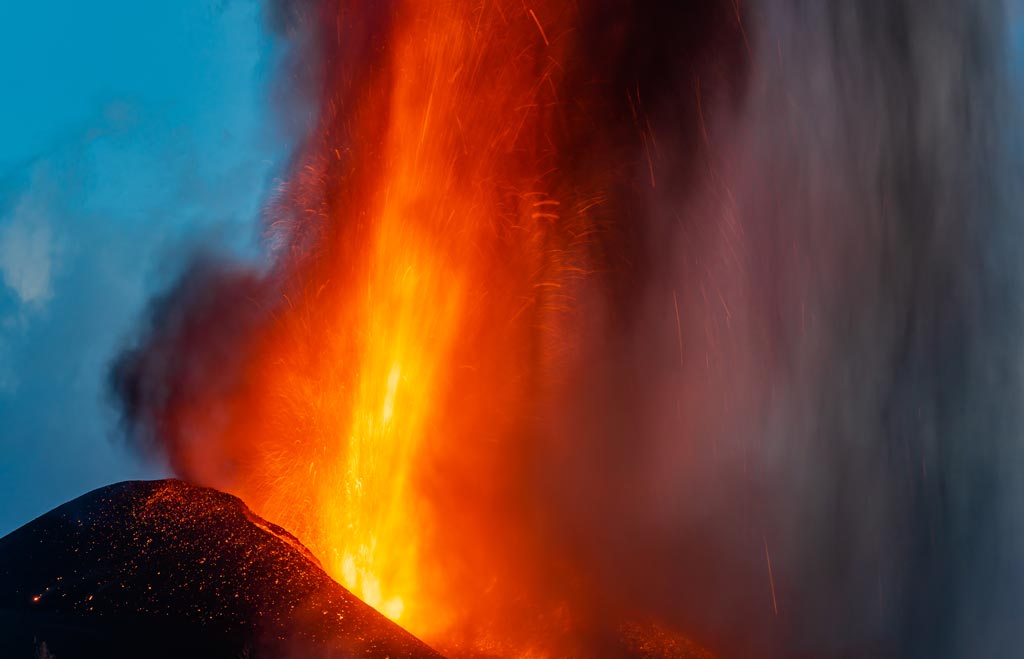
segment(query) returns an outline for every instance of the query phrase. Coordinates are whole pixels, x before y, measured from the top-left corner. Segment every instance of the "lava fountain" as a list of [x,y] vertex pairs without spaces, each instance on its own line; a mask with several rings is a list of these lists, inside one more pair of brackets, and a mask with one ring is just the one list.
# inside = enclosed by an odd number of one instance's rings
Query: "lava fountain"
[[[292,176],[269,206],[268,244],[273,256],[268,273],[201,263],[157,309],[154,324],[162,333],[145,348],[128,353],[115,369],[138,428],[149,428],[167,448],[176,473],[239,495],[259,513],[286,527],[308,544],[330,573],[368,603],[442,649],[559,653],[559,641],[576,633],[590,613],[579,607],[593,597],[577,567],[547,526],[545,490],[536,462],[549,449],[539,444],[549,403],[560,397],[568,374],[579,368],[588,350],[585,327],[600,325],[608,272],[622,272],[630,254],[629,199],[640,198],[647,186],[655,186],[656,137],[645,114],[642,80],[617,76],[614,61],[635,56],[639,13],[599,2],[583,10],[577,2],[554,0],[527,7],[518,2],[297,2],[282,10],[307,36],[304,65],[321,67],[313,91],[320,100],[315,127],[302,148]],[[724,8],[696,13],[704,27],[736,19]],[[641,196],[621,184],[641,172]]]

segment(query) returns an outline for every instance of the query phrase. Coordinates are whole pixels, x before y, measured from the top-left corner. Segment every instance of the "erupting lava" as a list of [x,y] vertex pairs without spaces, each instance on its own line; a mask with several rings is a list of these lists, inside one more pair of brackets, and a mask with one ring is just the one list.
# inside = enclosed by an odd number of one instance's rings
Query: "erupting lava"
[[[626,196],[656,184],[657,147],[638,82],[592,64],[630,56],[629,10],[597,4],[588,14],[574,0],[457,2],[336,0],[292,5],[321,57],[318,122],[298,157],[294,173],[270,208],[274,266],[264,275],[220,273],[231,281],[186,292],[185,311],[166,314],[154,324],[175,324],[170,345],[129,353],[119,366],[122,381],[143,381],[130,373],[155,368],[170,371],[159,391],[139,389],[121,395],[146,411],[178,474],[241,496],[258,513],[290,530],[312,549],[329,573],[371,605],[445,652],[557,656],[595,613],[595,598],[575,559],[552,533],[539,455],[554,450],[545,444],[545,411],[558,404],[565,381],[586,358],[586,339],[602,324],[606,283],[601,275],[629,257]],[[229,336],[218,342],[206,338],[212,327]],[[614,233],[620,247],[608,251],[607,238]]]
[[495,607],[528,577],[512,570],[520,541],[506,536],[509,518],[526,514],[505,502],[503,480],[514,476],[507,443],[521,441],[537,361],[547,362],[561,314],[573,298],[572,283],[587,268],[588,196],[558,197],[553,189],[552,128],[559,115],[560,52],[572,38],[563,24],[571,2],[538,15],[500,4],[402,3],[392,13],[375,17],[338,12],[336,39],[352,32],[351,20],[386,20],[387,52],[371,42],[357,45],[374,53],[361,78],[342,65],[327,74],[328,84],[352,91],[344,97],[326,93],[321,128],[305,168],[286,191],[286,218],[274,229],[288,246],[286,300],[246,366],[247,388],[235,402],[222,440],[252,447],[233,489],[264,514],[295,530],[323,561],[329,572],[370,604],[429,640],[457,625],[501,619]]

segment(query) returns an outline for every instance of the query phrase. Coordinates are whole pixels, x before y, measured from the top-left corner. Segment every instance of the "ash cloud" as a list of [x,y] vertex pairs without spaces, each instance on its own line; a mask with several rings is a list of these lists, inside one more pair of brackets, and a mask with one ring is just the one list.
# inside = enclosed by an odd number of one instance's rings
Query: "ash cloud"
[[[176,473],[220,483],[231,483],[236,466],[230,456],[209,452],[202,452],[203,437],[228,421],[225,399],[240,387],[257,333],[275,308],[274,280],[252,267],[208,254],[198,254],[186,266],[183,273],[170,289],[150,302],[135,345],[122,351],[110,367],[109,386],[121,409],[124,429],[140,448],[151,454],[165,454]],[[189,458],[197,453],[205,457],[201,462]]]
[[[750,84],[739,113],[709,112],[710,158],[686,181],[660,180],[644,220],[658,240],[645,251],[648,276],[632,290],[631,327],[613,339],[616,362],[596,398],[583,397],[579,413],[613,407],[618,428],[603,415],[589,431],[619,450],[577,459],[583,486],[569,497],[580,511],[612,477],[617,489],[591,523],[614,553],[596,556],[608,579],[685,627],[740,656],[1013,656],[1020,644],[1022,577],[1020,365],[1019,167],[1009,151],[1018,114],[1009,85],[1006,8],[998,3],[756,3],[745,16],[754,56]],[[680,112],[668,103],[655,110],[655,136]],[[683,147],[658,139],[661,152]]]

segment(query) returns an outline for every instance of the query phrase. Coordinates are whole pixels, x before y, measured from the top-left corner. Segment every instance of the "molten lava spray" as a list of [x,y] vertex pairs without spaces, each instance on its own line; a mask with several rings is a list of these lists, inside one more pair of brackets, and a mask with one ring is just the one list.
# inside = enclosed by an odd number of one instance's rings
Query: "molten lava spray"
[[[955,249],[978,250],[1001,230],[999,208],[988,223],[967,223],[982,199],[999,200],[999,185],[978,176],[967,158],[990,158],[1004,103],[997,73],[975,82],[999,44],[990,11],[947,0],[933,13],[908,0],[892,10],[776,3],[452,0],[278,2],[270,6],[273,23],[295,43],[290,69],[315,109],[290,175],[267,206],[268,265],[256,269],[204,256],[155,304],[139,343],[117,359],[112,378],[132,434],[164,449],[177,474],[237,494],[261,515],[297,534],[339,582],[414,633],[454,656],[579,656],[666,653],[680,641],[656,642],[672,629],[736,656],[861,653],[934,644],[908,611],[925,599],[921,573],[911,566],[925,536],[961,537],[960,520],[903,503],[912,491],[927,500],[932,477],[967,491],[975,478],[945,477],[939,447],[957,444],[936,422],[971,425],[991,402],[982,380],[965,379],[967,416],[950,413],[948,374],[925,369],[951,350],[963,364],[989,364],[973,346],[996,335],[971,324],[967,308],[995,285],[995,275],[959,265]],[[948,285],[961,294],[940,314],[933,296]],[[929,556],[937,567],[956,551],[941,544]],[[865,502],[860,493],[878,483],[879,500]],[[965,133],[957,117],[977,122]]]
[[[155,322],[162,335],[117,366],[131,405],[168,448],[176,472],[238,494],[262,514],[290,529],[309,545],[330,573],[370,604],[441,648],[561,655],[560,643],[585,626],[595,599],[547,512],[553,491],[548,459],[565,448],[548,445],[547,414],[590,355],[587,336],[604,322],[607,273],[629,255],[631,203],[655,183],[656,138],[651,132],[640,79],[615,77],[618,57],[659,74],[656,52],[636,55],[635,24],[680,17],[679,10],[659,10],[652,17],[611,5],[586,13],[574,2],[548,2],[529,9],[516,2],[329,2],[284,8],[313,41],[302,57],[315,59],[321,69],[319,117],[290,179],[269,210],[274,263],[263,277],[197,264]],[[721,29],[728,38],[738,27],[730,13],[702,10],[701,29]],[[156,391],[145,382],[156,369],[162,371]],[[688,49],[710,50],[699,38]]]

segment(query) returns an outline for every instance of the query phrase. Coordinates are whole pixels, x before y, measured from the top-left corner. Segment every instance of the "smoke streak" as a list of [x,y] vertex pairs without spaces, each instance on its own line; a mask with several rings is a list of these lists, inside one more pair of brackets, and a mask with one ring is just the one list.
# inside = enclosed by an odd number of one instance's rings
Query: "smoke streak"
[[[437,363],[404,356],[432,385],[421,392],[433,404],[411,428],[432,437],[409,448],[409,488],[423,505],[401,520],[411,547],[395,564],[432,569],[414,580],[440,622],[411,629],[453,653],[616,655],[621,625],[652,619],[731,657],[1010,657],[1020,645],[1022,570],[1020,368],[1019,168],[1008,149],[1017,114],[1008,80],[1004,6],[997,2],[634,2],[445,4],[434,13],[408,2],[271,2],[271,21],[297,44],[289,70],[316,109],[287,183],[268,211],[269,268],[263,273],[201,259],[155,307],[137,342],[113,366],[112,381],[132,434],[165,450],[178,474],[233,492],[332,559],[323,524],[349,514],[329,501],[331,491],[350,489],[353,473],[327,470],[354,449],[329,431],[348,422],[332,396],[360,388],[364,312],[350,301],[388,252],[375,253],[374,191],[400,188],[404,170],[387,145],[406,107],[419,108],[435,122],[418,139],[441,155],[443,197],[415,186],[409,209],[430,218],[434,199],[484,220],[417,224],[416,234],[443,255],[440,276],[455,329],[424,315],[416,351],[441,354]],[[423,56],[467,58],[426,100],[396,61],[439,16],[455,26],[449,41]],[[382,376],[386,419],[422,404],[401,397],[402,375],[387,363]],[[383,314],[419,313],[417,301],[386,293],[373,298]],[[471,232],[473,251],[450,241]]]

